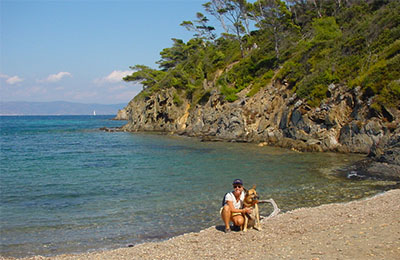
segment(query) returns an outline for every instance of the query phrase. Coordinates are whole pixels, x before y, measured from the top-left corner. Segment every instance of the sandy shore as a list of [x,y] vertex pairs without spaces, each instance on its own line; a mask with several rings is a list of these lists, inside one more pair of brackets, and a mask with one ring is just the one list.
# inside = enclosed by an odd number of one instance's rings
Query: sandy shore
[[211,227],[198,233],[191,233],[176,237],[163,242],[146,243],[129,248],[75,255],[62,255],[49,258],[38,256],[29,259],[400,259],[400,189],[389,191],[371,198],[340,204],[332,204],[311,208],[304,208],[285,213],[263,221],[263,231],[250,230],[246,232],[233,232],[226,234],[222,232],[222,226]]

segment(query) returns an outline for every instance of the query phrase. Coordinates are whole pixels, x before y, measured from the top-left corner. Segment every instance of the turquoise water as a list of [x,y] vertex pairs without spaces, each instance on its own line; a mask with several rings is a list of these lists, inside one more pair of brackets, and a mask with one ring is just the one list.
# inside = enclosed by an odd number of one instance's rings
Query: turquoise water
[[[163,239],[221,224],[218,213],[223,194],[231,189],[231,183],[234,178],[242,178],[248,186],[256,184],[262,199],[273,198],[283,211],[326,203],[347,201],[372,195],[386,189],[385,183],[374,181],[352,181],[334,176],[333,170],[357,160],[361,156],[326,153],[298,153],[283,149],[258,146],[254,144],[228,143],[206,143],[190,138],[138,133],[102,132],[98,128],[120,126],[126,122],[108,120],[108,116],[50,116],[6,117],[1,118],[0,219],[1,255],[18,257],[36,255],[53,255],[123,247],[127,245]],[[263,215],[268,214],[272,210],[264,203],[261,207]]]

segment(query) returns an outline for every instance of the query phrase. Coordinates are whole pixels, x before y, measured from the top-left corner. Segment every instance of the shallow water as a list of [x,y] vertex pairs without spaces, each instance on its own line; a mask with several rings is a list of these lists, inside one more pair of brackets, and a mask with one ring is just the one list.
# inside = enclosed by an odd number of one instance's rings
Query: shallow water
[[[273,198],[283,211],[301,207],[320,205],[326,203],[348,201],[372,195],[387,189],[387,183],[368,180],[362,181],[352,181],[334,176],[333,170],[360,159],[360,155],[321,153],[299,153],[280,148],[260,147],[254,144],[232,143],[206,143],[190,138],[138,133],[109,133],[98,130],[102,126],[110,127],[121,126],[124,122],[112,121],[106,116],[33,116],[27,117],[1,117],[0,218],[1,256],[12,256],[51,255],[123,247],[127,245],[162,239],[216,225],[222,224],[218,214],[223,195],[231,189],[231,183],[234,178],[242,178],[247,186],[256,185],[262,199]],[[272,209],[264,203],[261,208],[262,215],[267,215]]]

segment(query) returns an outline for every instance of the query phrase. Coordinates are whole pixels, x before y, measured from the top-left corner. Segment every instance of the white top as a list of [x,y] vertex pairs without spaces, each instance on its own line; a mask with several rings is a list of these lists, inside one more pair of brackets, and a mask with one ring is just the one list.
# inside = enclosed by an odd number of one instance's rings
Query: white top
[[241,209],[243,206],[243,201],[245,197],[245,195],[244,191],[242,191],[239,201],[237,201],[235,196],[234,196],[233,192],[230,192],[225,195],[225,205],[227,201],[232,201],[235,209]]

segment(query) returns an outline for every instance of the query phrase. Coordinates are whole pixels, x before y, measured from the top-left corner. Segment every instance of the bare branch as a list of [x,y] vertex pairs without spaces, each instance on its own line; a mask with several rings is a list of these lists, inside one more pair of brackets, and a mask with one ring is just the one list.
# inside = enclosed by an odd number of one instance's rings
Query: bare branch
[[264,200],[259,200],[258,204],[259,203],[271,203],[274,208],[273,212],[267,217],[266,216],[263,220],[271,218],[279,214],[280,210],[274,200],[271,198],[272,199]]

